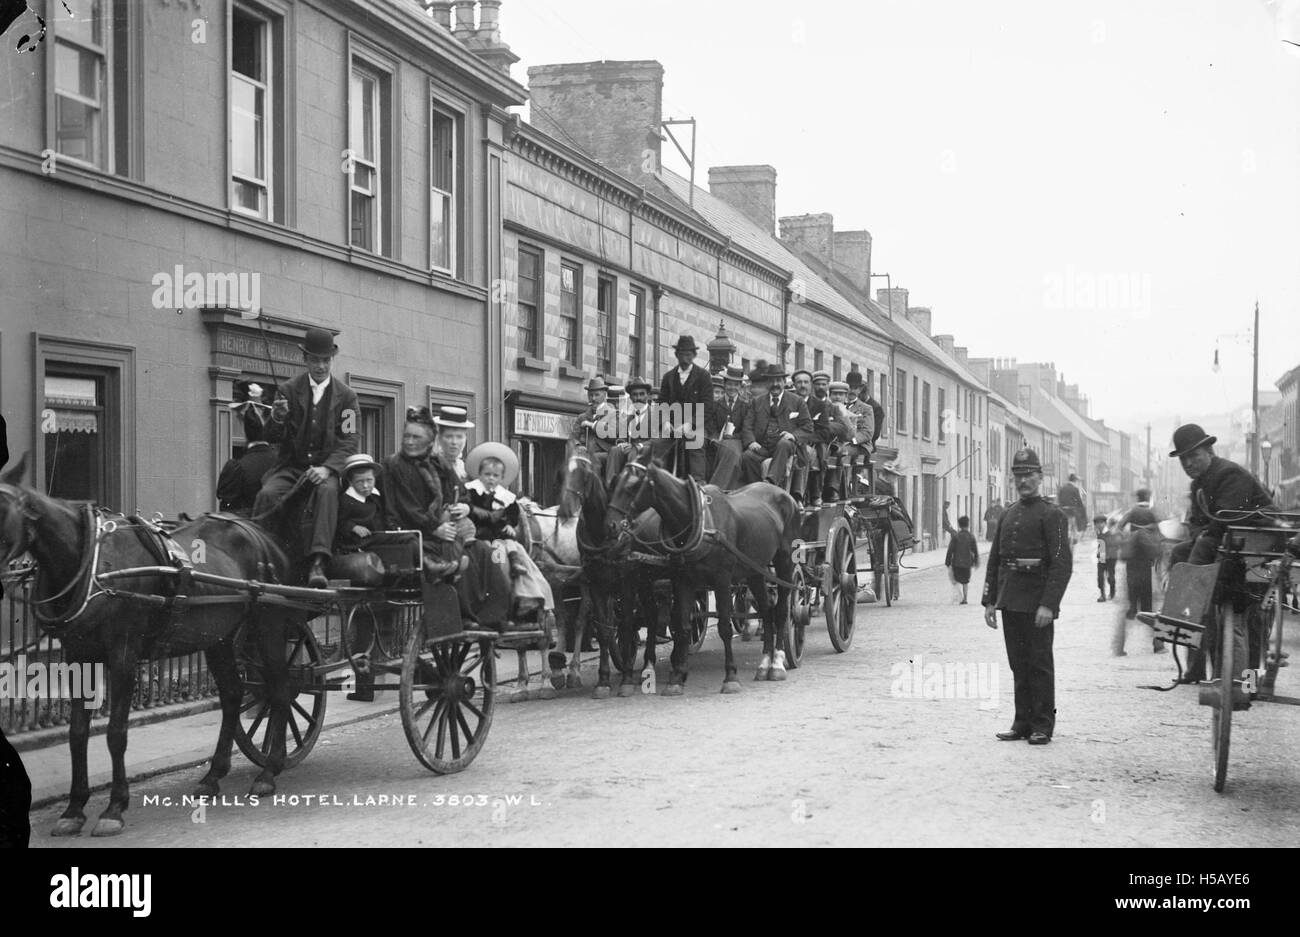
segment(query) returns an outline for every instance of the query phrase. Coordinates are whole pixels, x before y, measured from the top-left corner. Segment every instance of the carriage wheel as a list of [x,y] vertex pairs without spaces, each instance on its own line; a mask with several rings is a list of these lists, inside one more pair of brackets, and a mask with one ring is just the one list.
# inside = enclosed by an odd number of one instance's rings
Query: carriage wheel
[[380,617],[369,602],[358,602],[351,607],[347,614],[342,635],[343,651],[349,656],[369,653],[374,649],[379,631]]
[[691,644],[689,650],[693,654],[700,650],[708,634],[708,614],[709,592],[701,591],[696,596],[690,615],[689,623]]
[[883,533],[881,539],[881,555],[878,559],[874,577],[875,590],[878,597],[883,597],[886,605],[890,607],[898,596],[898,557],[894,540],[889,533]]
[[784,630],[784,646],[786,653],[786,666],[790,669],[798,669],[804,652],[806,630],[811,616],[812,588],[802,565],[796,565],[791,580],[796,586],[790,592],[790,606]]
[[1235,630],[1237,616],[1230,603],[1220,607],[1220,656],[1217,674],[1220,693],[1218,704],[1212,710],[1211,726],[1214,755],[1214,791],[1222,792],[1226,783],[1231,727]]
[[494,711],[496,676],[494,649],[489,639],[455,639],[427,643],[422,627],[411,631],[401,669],[400,704],[402,724],[411,749],[421,763],[437,774],[457,773],[469,766],[483,746],[490,728]]
[[[304,681],[298,668],[313,668],[323,661],[323,652],[308,622],[291,622],[286,629],[286,659],[290,668],[290,704],[286,727],[286,757],[283,768],[287,770],[299,764],[315,744],[322,730],[327,698],[325,688],[312,681]],[[237,665],[244,688],[235,740],[241,752],[257,766],[266,768],[271,740],[267,731],[270,720],[270,703],[266,695],[264,666],[259,646],[250,628],[246,624],[236,636]]]
[[841,517],[835,520],[828,531],[822,589],[825,618],[829,635],[836,651],[843,653],[851,647],[854,633],[857,595],[858,590],[854,541],[851,528],[845,519]]
[[422,624],[423,603],[418,601],[398,601],[389,603],[384,606],[386,613],[380,618],[376,632],[376,645],[383,660],[395,661],[401,658],[405,652],[413,633],[420,631]]
[[1282,647],[1285,607],[1287,596],[1282,588],[1274,587],[1273,601],[1268,611],[1270,626],[1263,635],[1264,661],[1263,671],[1258,683],[1258,698],[1262,700],[1273,700],[1278,670],[1281,665],[1283,651]]

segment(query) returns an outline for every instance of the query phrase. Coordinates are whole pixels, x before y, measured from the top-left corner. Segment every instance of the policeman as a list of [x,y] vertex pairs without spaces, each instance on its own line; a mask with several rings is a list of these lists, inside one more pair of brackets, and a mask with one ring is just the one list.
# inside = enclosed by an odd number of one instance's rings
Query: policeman
[[1042,470],[1038,455],[1032,449],[1021,449],[1014,457],[1012,469],[1020,499],[1001,516],[990,550],[983,595],[986,625],[996,630],[996,610],[1002,610],[1005,644],[1014,680],[1015,716],[1010,730],[995,735],[1000,741],[1028,740],[1030,744],[1043,745],[1050,743],[1055,722],[1053,649],[1054,621],[1073,570],[1068,518],[1063,511],[1041,497]]

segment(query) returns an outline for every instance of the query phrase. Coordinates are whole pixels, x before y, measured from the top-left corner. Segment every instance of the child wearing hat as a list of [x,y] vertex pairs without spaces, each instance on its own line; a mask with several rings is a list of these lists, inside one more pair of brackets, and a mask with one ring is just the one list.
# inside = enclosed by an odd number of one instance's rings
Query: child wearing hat
[[385,530],[383,503],[376,486],[379,466],[368,454],[357,454],[348,458],[344,466],[343,477],[348,487],[340,499],[334,549],[334,554],[359,552],[364,549],[365,541],[376,532]]
[[524,547],[516,538],[523,520],[521,508],[515,495],[508,487],[518,475],[518,458],[510,448],[499,443],[489,442],[476,446],[466,459],[466,472],[478,476],[465,485],[464,501],[469,507],[469,519],[475,526],[475,539],[492,543],[494,560],[499,562],[503,559],[508,564],[512,580],[516,617],[525,618],[531,613],[553,612],[555,608],[553,593],[549,584]]

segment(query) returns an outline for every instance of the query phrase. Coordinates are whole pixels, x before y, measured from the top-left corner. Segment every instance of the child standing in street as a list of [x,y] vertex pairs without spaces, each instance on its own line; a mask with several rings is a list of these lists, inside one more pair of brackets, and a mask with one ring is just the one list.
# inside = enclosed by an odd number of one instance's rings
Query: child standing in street
[[951,570],[953,581],[960,585],[960,600],[958,604],[968,604],[967,593],[972,568],[977,568],[979,564],[979,555],[977,541],[969,530],[969,517],[963,516],[958,519],[958,528],[949,543],[945,563]]
[[1107,602],[1106,586],[1109,585],[1109,598],[1114,600],[1116,589],[1116,569],[1119,556],[1119,534],[1112,526],[1108,525],[1106,515],[1097,514],[1093,519],[1097,542],[1096,552],[1097,572],[1097,584],[1099,591],[1098,602]]

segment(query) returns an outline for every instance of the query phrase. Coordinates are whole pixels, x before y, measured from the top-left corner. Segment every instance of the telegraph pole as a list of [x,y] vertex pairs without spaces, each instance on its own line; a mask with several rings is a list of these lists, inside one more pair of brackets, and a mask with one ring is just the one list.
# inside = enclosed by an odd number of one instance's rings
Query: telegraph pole
[[1259,471],[1259,398],[1258,394],[1259,376],[1259,304],[1256,300],[1254,314],[1253,342],[1254,346],[1252,392],[1252,427],[1250,449],[1250,461],[1252,474],[1258,477]]

